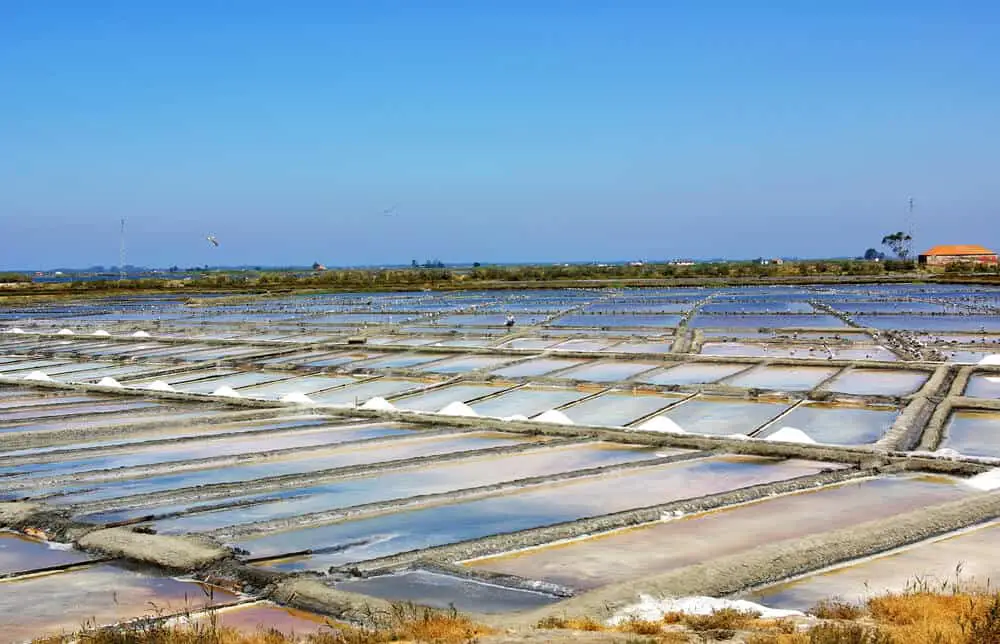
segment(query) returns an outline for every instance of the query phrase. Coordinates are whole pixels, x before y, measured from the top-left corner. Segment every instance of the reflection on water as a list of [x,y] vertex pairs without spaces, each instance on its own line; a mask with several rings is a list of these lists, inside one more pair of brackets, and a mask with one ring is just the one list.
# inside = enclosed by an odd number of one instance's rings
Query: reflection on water
[[303,560],[276,563],[273,567],[288,570],[325,568],[449,543],[580,519],[628,509],[653,505],[819,472],[825,465],[811,462],[750,457],[713,457],[530,488],[488,498],[454,503],[241,540],[237,545],[246,549],[255,557],[276,555],[308,549],[322,550]]
[[750,504],[608,534],[583,540],[470,562],[470,566],[496,572],[543,580],[582,589],[587,589],[662,573],[715,558],[751,551],[761,545],[830,531],[970,495],[970,490],[954,481],[932,481],[915,477],[893,477],[852,482],[838,486],[768,499]]
[[458,610],[484,614],[514,612],[542,607],[560,601],[557,597],[537,592],[509,588],[458,577],[421,570],[338,583],[337,588],[344,591],[360,593],[393,601],[408,601],[431,607],[445,609],[453,606]]

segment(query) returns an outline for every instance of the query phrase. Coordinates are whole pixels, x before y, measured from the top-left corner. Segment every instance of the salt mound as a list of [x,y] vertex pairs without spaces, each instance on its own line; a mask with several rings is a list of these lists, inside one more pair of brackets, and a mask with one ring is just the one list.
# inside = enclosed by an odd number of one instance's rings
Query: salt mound
[[151,391],[172,392],[176,391],[171,385],[163,381],[159,380],[152,381],[154,382],[146,384],[144,388]]
[[74,331],[70,329],[67,328],[63,328],[56,333],[56,335],[74,335]]
[[360,406],[360,409],[383,411],[395,411],[396,407],[391,403],[382,397],[373,397]]
[[23,380],[34,381],[42,381],[51,382],[54,380],[42,371],[35,370],[37,371],[33,371],[23,378]]
[[636,429],[653,432],[683,434],[688,433],[675,422],[667,417],[659,416],[650,419],[637,426]]
[[104,377],[96,384],[99,386],[121,388],[123,385],[113,378],[109,377]]
[[960,452],[952,448],[941,448],[929,453],[930,457],[931,456],[948,459],[953,459],[961,457],[963,455]]
[[789,426],[784,426],[776,432],[766,437],[764,440],[769,441],[787,442],[809,444],[814,444],[817,442],[809,436],[803,431],[797,428]]
[[[1000,354],[992,354],[983,357],[978,363],[980,365],[987,366],[996,365],[1000,365]],[[1000,377],[996,376],[988,376],[990,375],[984,377],[988,382],[1000,384]]]
[[573,425],[574,423],[570,418],[560,411],[556,410],[549,410],[537,416],[532,419],[533,421],[568,425]]
[[728,439],[746,441],[750,440],[750,437],[744,434],[733,433],[735,434],[730,434],[723,436]]
[[23,334],[26,332],[22,329],[17,327],[12,327],[14,328],[10,328],[7,332],[13,334]]
[[526,416],[521,414],[516,414],[506,417],[502,417],[501,420],[509,422],[516,422],[527,421],[530,419]]
[[140,330],[131,334],[132,337],[150,337],[150,335],[147,331]]
[[763,619],[773,619],[805,615],[800,611],[774,609],[745,600],[732,600],[700,596],[677,598],[656,598],[646,595],[640,595],[638,603],[627,607],[616,613],[609,621],[609,625],[618,625],[632,620],[659,621],[668,613],[682,613],[692,615],[708,615],[726,609],[759,613]]
[[984,491],[990,491],[1000,489],[1000,468],[995,468],[988,471],[965,480],[965,484],[976,489]]
[[478,417],[479,415],[476,411],[461,401],[455,401],[447,405],[438,412],[439,414],[453,416]]
[[102,329],[100,329],[95,331],[91,334],[94,336],[108,336],[112,335],[107,331]]
[[214,390],[212,393],[213,396],[220,396],[237,398],[241,398],[243,396],[241,394],[230,387],[225,385],[223,385]]
[[311,405],[315,402],[307,395],[301,392],[293,392],[283,396],[280,400],[281,402],[290,403]]

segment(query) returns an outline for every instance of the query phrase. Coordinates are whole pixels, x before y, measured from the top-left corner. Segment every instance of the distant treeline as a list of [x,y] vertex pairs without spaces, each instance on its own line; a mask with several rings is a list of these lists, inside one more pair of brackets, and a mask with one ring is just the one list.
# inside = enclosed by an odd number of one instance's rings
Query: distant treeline
[[[550,282],[557,286],[595,281],[624,282],[641,285],[643,281],[674,280],[752,280],[774,278],[796,279],[825,278],[863,279],[914,273],[919,268],[913,261],[812,260],[778,263],[744,262],[726,262],[693,264],[587,265],[483,266],[461,269],[437,268],[349,269],[321,271],[213,271],[187,279],[151,278],[98,281],[84,281],[55,285],[36,285],[43,292],[59,289],[71,292],[235,290],[259,290],[324,289],[344,291],[408,290],[426,288],[456,288],[497,287],[505,284]],[[968,264],[954,264],[945,267],[944,272],[951,275],[975,274],[997,274],[997,267]],[[20,279],[31,280],[20,274]]]

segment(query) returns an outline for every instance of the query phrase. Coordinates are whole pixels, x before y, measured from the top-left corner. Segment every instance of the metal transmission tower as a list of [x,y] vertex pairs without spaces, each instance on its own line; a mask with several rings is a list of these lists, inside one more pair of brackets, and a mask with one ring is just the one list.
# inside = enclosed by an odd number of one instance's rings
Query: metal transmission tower
[[119,265],[119,281],[124,280],[126,276],[125,265],[125,254],[126,250],[125,241],[125,218],[122,218],[120,222],[120,242]]

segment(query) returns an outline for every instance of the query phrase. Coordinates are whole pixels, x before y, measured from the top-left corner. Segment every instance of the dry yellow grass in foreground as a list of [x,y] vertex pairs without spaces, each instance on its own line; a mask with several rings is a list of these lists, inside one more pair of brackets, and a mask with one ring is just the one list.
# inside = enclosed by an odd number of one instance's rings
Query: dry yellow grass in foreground
[[[491,641],[570,641],[585,633],[617,637],[617,641],[675,643],[686,642],[741,642],[747,644],[1000,644],[1000,592],[955,588],[946,591],[914,586],[903,593],[882,595],[859,606],[837,601],[825,602],[812,609],[813,619],[765,620],[755,614],[728,609],[704,616],[669,614],[659,621],[632,621],[612,627],[591,618],[551,618],[538,623],[534,632],[497,636]],[[292,638],[274,631],[242,632],[219,625],[211,615],[201,622],[178,626],[155,617],[112,628],[87,629],[73,636],[36,640],[36,644],[223,644],[377,644],[387,642],[429,642],[448,644],[474,642],[493,633],[454,611],[438,611],[402,604],[390,613],[364,616],[365,628],[332,623],[320,634]]]

